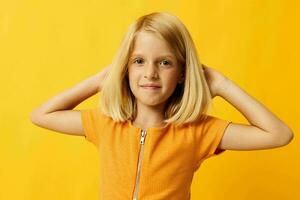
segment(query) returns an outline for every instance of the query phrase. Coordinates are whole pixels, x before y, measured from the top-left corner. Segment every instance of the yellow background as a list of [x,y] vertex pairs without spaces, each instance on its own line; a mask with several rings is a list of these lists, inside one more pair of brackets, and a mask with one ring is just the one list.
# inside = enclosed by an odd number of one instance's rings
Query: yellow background
[[[294,140],[287,146],[274,149],[254,151],[228,151],[221,155],[205,161],[194,176],[192,187],[192,199],[211,200],[293,200],[300,199],[300,166],[298,133],[300,129],[299,116],[299,51],[299,1],[260,0],[186,1],[133,1],[121,0],[117,1],[39,0],[0,0],[0,31],[1,101],[0,188],[0,200],[69,200],[98,199],[99,178],[97,150],[82,137],[61,134],[35,126],[30,122],[29,115],[30,111],[53,96],[103,69],[112,59],[129,24],[139,16],[155,11],[168,11],[178,16],[188,28],[196,44],[201,61],[205,64],[218,70],[223,73],[260,101],[291,127],[295,134]],[[213,114],[222,118],[242,123],[247,123],[246,119],[233,107],[218,96],[214,101]],[[97,105],[99,93],[80,104],[76,109],[89,108]]]

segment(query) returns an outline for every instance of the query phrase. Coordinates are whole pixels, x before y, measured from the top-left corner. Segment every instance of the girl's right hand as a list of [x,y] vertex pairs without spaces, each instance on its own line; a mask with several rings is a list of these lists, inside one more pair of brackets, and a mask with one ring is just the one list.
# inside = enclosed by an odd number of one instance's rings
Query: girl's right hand
[[98,88],[97,86],[97,92],[100,92],[102,89],[102,82],[110,69],[111,65],[111,64],[107,66],[103,69],[103,70],[96,75],[97,79],[96,80]]
[[221,87],[225,87],[225,84],[228,79],[225,75],[215,69],[211,67],[205,66],[207,65],[202,64],[202,67],[204,71],[204,74],[208,84],[212,97],[218,96],[219,95],[219,91],[223,88]]

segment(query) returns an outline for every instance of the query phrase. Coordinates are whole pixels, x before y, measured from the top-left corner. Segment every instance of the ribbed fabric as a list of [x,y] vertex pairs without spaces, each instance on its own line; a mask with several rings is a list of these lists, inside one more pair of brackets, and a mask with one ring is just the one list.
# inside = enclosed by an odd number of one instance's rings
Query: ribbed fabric
[[[190,188],[194,173],[205,159],[219,154],[225,151],[217,149],[226,128],[231,121],[225,120],[209,115],[205,121],[192,123],[179,127],[170,124],[163,127],[158,127],[148,128],[141,161],[141,170],[138,194],[138,200],[190,200]],[[137,172],[138,157],[141,144],[140,145],[141,129],[133,126],[131,120],[123,123],[113,121],[110,117],[106,116],[97,108],[81,110],[81,117],[84,130],[87,140],[95,145],[99,153],[100,163],[100,200],[132,200]]]

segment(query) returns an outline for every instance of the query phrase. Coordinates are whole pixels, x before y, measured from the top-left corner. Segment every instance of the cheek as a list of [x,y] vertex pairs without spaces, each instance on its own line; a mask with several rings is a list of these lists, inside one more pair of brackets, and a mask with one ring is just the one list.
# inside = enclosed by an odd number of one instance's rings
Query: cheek
[[166,75],[166,80],[165,78],[166,84],[170,87],[176,87],[178,79],[178,73],[173,72],[175,73],[170,73]]
[[133,91],[137,89],[139,88],[137,88],[138,86],[138,79],[137,75],[133,73],[129,73],[128,77],[129,81],[129,85],[132,92]]

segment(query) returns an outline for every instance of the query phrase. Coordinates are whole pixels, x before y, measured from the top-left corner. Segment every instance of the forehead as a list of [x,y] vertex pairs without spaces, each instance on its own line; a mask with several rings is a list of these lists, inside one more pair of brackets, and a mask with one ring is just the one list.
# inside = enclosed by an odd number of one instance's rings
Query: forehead
[[131,56],[141,56],[152,55],[156,56],[165,57],[175,58],[175,55],[172,49],[167,42],[158,36],[154,33],[146,32],[140,32],[136,35],[134,43],[133,44],[133,48],[131,54]]

